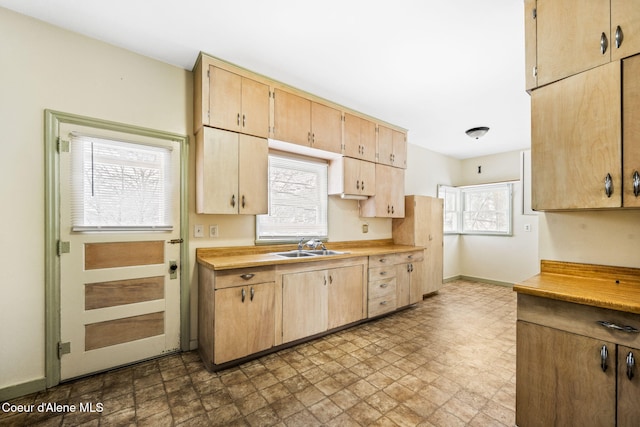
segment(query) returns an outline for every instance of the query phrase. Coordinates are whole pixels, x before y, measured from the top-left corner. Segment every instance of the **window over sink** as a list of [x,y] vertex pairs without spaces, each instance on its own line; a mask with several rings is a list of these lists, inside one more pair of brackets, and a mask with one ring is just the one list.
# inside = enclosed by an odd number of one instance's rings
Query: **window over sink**
[[260,242],[292,242],[304,237],[326,238],[328,234],[327,208],[328,203],[327,180],[328,166],[326,162],[300,157],[288,156],[277,154],[269,154],[269,176],[268,181],[269,201],[269,214],[256,216],[256,239]]

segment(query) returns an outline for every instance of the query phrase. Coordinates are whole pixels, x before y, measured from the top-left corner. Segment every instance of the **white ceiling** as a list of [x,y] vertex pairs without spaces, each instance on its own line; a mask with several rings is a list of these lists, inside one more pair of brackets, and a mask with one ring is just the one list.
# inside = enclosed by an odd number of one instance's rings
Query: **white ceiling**
[[[527,148],[530,144],[530,113],[529,98],[524,89],[524,36],[522,0],[323,0],[319,1],[287,0],[109,0],[0,0],[0,6],[186,69],[191,70],[200,50],[207,53],[409,130],[409,142],[443,154],[461,159]],[[489,134],[478,140],[470,139],[463,131],[475,126],[490,126]]]

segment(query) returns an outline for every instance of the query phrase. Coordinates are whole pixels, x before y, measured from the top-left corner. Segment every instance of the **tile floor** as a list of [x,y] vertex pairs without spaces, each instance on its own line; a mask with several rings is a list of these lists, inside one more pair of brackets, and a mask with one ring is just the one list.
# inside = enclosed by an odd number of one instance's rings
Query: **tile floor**
[[516,297],[511,288],[456,280],[444,286],[440,292],[408,310],[285,350],[219,373],[209,373],[203,367],[196,352],[173,355],[58,386],[47,391],[12,400],[14,404],[58,403],[63,404],[102,403],[103,412],[47,413],[12,414],[0,412],[0,426],[44,425],[51,426],[209,426],[213,425],[240,426],[513,426],[515,422],[515,339]]

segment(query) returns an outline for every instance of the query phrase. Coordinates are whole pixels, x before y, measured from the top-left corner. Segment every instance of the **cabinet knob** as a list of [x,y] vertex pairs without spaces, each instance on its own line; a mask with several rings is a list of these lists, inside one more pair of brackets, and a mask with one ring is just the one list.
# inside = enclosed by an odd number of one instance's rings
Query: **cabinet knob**
[[633,175],[633,191],[636,198],[640,195],[640,173],[636,170]]
[[616,27],[615,38],[615,44],[616,48],[620,48],[623,41],[623,37],[624,37],[622,30],[620,26],[618,26]]
[[608,40],[606,34],[603,32],[601,35],[600,46],[600,50],[602,55],[604,55],[606,53],[608,46]]
[[238,113],[237,116],[237,125],[240,126],[240,113]]
[[360,188],[360,182],[358,179],[356,182],[356,189],[359,190]]
[[626,358],[627,372],[627,376],[630,381],[634,376],[634,372],[633,372],[635,365],[635,360],[634,356],[632,352],[629,352]]
[[243,113],[242,118],[242,126],[245,127],[246,125],[246,117]]
[[231,202],[231,206],[234,207],[235,207],[236,202],[235,199],[235,195],[232,195]]
[[245,280],[249,280],[255,276],[255,274],[251,273],[248,273],[240,275],[241,278]]
[[241,206],[244,210],[245,206],[245,197],[246,196],[242,195],[241,200]]

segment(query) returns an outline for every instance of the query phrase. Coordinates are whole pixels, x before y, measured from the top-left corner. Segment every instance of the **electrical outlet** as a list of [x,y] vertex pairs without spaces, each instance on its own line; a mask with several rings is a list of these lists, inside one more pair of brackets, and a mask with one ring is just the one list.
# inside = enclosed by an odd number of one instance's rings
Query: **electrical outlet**
[[200,238],[204,237],[204,229],[203,225],[194,225],[194,237],[196,238]]
[[527,232],[531,232],[531,224],[524,224],[524,231]]
[[219,237],[218,236],[218,225],[210,225],[209,228],[209,233],[210,237],[215,238]]
[[368,225],[369,224],[366,223],[362,224],[362,233],[368,233]]

